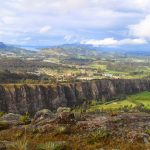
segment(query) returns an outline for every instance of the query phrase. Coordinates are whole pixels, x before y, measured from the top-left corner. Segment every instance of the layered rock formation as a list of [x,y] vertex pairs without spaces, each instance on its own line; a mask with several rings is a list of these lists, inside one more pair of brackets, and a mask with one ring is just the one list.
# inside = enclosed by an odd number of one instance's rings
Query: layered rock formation
[[108,101],[113,99],[122,95],[130,94],[143,91],[150,90],[150,80],[135,80],[113,79],[103,79],[101,80],[96,80],[84,82],[80,82],[69,84],[61,84],[56,86],[50,85],[0,85],[0,111],[16,113],[23,113],[28,112],[32,114],[39,110],[46,108],[51,110],[56,109],[61,106],[67,106],[72,107],[76,105],[78,105],[83,102],[83,100],[104,100]]

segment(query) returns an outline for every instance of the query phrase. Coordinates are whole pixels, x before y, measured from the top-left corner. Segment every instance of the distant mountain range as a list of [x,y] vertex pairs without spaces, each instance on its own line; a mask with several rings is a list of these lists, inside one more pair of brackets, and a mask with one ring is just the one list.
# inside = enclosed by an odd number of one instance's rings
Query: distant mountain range
[[146,54],[150,55],[150,49],[149,45],[134,45],[126,46],[110,47],[96,46],[84,44],[75,43],[77,44],[66,44],[54,46],[47,47],[48,50],[48,48],[51,49],[62,49],[67,51],[70,50],[70,51],[73,50],[77,52],[82,51],[86,51],[84,50],[88,51],[92,50],[104,53],[104,52],[111,53],[109,52],[113,53],[111,52],[115,53],[113,52],[120,54],[130,54],[128,55],[132,54],[137,55],[141,54],[144,55],[148,55]]
[[21,53],[21,55],[23,54],[34,53],[31,51],[29,51],[25,49],[17,47],[12,45],[8,45],[2,42],[0,42],[0,53],[7,53],[5,54],[10,53],[12,53],[20,55]]
[[0,52],[3,53],[8,53],[23,54],[36,53],[44,55],[63,55],[72,56],[77,55],[90,56],[103,55],[103,54],[105,55],[114,53],[118,55],[135,56],[150,56],[150,53],[149,46],[142,46],[144,45],[136,46],[132,46],[112,47],[104,47],[98,46],[100,47],[95,47],[91,45],[79,44],[78,43],[72,44],[67,44],[52,46],[45,46],[45,48],[43,48],[44,46],[22,46],[18,46],[8,45],[2,42],[0,42]]
[[8,47],[2,42],[0,42],[0,49]]

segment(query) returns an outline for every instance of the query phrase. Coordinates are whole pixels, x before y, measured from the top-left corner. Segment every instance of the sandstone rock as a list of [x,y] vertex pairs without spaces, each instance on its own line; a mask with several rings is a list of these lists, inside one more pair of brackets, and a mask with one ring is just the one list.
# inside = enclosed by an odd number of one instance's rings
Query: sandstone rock
[[45,119],[48,118],[53,118],[54,116],[54,115],[51,111],[47,109],[44,109],[39,111],[35,114],[34,119],[34,121],[39,120]]
[[58,122],[56,123],[65,124],[69,124],[77,122],[76,121],[73,113],[69,112],[61,112],[56,120]]
[[1,120],[8,122],[10,124],[14,124],[19,122],[20,120],[21,115],[17,114],[10,113],[3,115],[1,118]]
[[64,112],[71,112],[71,108],[67,107],[59,107],[57,110],[57,112],[58,114]]

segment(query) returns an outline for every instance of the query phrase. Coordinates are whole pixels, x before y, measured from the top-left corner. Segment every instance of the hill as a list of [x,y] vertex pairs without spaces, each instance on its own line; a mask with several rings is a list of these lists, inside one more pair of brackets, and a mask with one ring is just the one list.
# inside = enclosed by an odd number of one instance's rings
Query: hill
[[32,54],[33,52],[32,51],[28,51],[28,50],[16,47],[12,45],[8,45],[2,42],[0,42],[0,54],[7,54],[11,53],[12,54],[19,55]]

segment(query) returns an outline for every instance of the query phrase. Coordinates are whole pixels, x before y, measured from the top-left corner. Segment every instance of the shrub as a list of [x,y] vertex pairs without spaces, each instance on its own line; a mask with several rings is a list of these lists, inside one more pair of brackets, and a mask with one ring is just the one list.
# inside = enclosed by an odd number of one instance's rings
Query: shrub
[[97,101],[96,100],[92,100],[91,102],[91,106],[93,106],[97,105]]
[[0,112],[0,117],[2,117],[5,113],[4,112]]
[[23,136],[23,132],[22,131],[18,131],[17,133],[16,131],[15,138],[17,139]]
[[81,111],[77,111],[79,112],[74,112],[74,114],[75,120],[80,121],[82,116],[82,115]]
[[12,143],[11,146],[13,148],[17,150],[28,150],[28,142],[26,138],[22,138],[24,139],[19,139]]
[[130,106],[126,105],[124,106],[123,106],[122,110],[125,112],[129,112],[130,108],[131,110]]
[[148,129],[144,132],[150,135],[150,129]]
[[26,114],[20,117],[20,121],[21,123],[25,123],[25,124],[30,122],[30,117],[29,113],[26,113]]
[[9,126],[8,122],[4,121],[0,121],[0,130],[8,129],[9,127]]
[[68,126],[58,126],[55,131],[56,136],[58,134],[69,134],[70,132],[70,127]]
[[135,108],[136,109],[142,112],[144,109],[144,104],[140,103],[136,105]]
[[107,131],[104,129],[100,128],[95,130],[89,135],[88,140],[89,143],[94,143],[98,141],[107,137],[108,137],[109,134],[108,131]]

